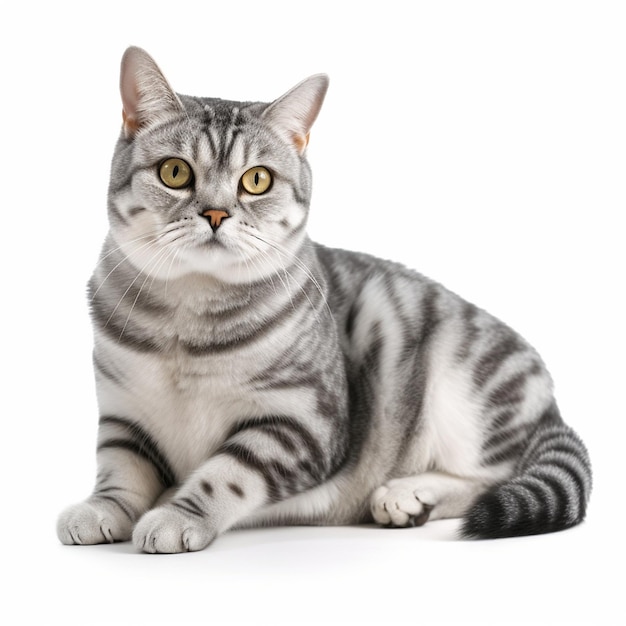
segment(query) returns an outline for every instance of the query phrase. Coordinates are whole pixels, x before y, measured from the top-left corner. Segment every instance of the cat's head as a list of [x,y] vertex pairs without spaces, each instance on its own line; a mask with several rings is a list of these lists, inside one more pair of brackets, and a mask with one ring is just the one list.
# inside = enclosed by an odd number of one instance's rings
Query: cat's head
[[305,155],[310,129],[320,110],[328,85],[326,75],[315,75],[305,80],[272,103],[233,102],[219,99],[183,96],[175,93],[152,58],[143,50],[133,47],[127,50],[122,60],[120,83],[123,107],[123,127],[113,160],[109,193],[109,217],[112,238],[138,269],[158,278],[173,277],[188,273],[204,273],[227,282],[245,282],[260,279],[284,268],[303,244],[311,190],[310,170]]

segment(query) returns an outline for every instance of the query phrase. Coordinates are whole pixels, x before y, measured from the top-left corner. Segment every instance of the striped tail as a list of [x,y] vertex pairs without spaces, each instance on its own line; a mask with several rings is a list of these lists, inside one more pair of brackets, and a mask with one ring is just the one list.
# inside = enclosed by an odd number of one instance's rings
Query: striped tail
[[528,447],[520,461],[514,477],[506,482],[495,486],[479,498],[465,516],[461,529],[461,536],[468,538],[496,538],[529,535],[553,532],[571,527],[583,521],[592,486],[592,473],[588,452],[578,435],[558,418],[559,422],[548,425],[541,424],[530,439]]

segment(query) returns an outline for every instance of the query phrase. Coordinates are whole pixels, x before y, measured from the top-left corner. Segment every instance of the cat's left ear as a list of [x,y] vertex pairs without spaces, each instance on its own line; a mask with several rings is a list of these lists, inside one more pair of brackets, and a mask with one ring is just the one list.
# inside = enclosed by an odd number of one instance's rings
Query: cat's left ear
[[286,139],[294,144],[300,154],[304,153],[309,140],[309,132],[320,111],[329,83],[328,75],[322,74],[317,74],[306,79],[269,105],[263,114],[263,119],[271,125]]

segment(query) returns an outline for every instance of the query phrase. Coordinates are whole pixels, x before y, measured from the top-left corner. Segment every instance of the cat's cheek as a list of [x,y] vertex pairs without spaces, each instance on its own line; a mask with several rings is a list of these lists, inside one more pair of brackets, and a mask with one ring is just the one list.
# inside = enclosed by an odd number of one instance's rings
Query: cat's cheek
[[302,205],[293,202],[285,211],[282,219],[279,224],[286,234],[296,231],[300,231],[306,224],[307,218],[307,214]]

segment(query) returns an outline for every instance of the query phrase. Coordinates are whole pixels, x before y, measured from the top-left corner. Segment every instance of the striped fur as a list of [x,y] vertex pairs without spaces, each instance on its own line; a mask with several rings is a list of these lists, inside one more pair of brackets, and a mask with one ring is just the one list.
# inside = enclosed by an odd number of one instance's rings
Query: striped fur
[[[139,549],[154,553],[200,550],[228,528],[268,524],[343,524],[371,522],[389,526],[410,526],[445,517],[463,517],[462,534],[467,537],[499,537],[557,531],[583,521],[591,487],[591,469],[586,449],[575,433],[563,423],[553,397],[551,380],[538,354],[509,327],[430,280],[395,263],[312,243],[305,234],[312,183],[304,148],[328,86],[325,76],[312,76],[270,105],[177,96],[147,53],[133,47],[123,56],[121,85],[125,121],[113,160],[109,198],[110,231],[88,288],[95,337],[94,360],[100,414],[97,482],[92,496],[61,514],[57,531],[63,544],[132,540]],[[163,162],[173,158],[185,160],[193,175],[177,189],[159,176]],[[260,194],[250,192],[242,175],[258,166],[271,175],[271,184]]]

